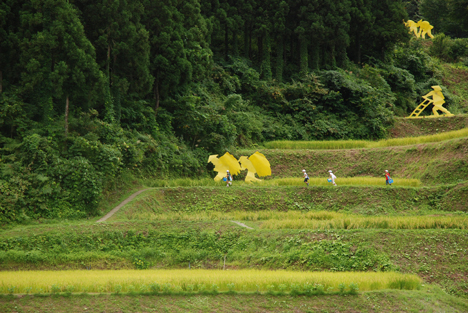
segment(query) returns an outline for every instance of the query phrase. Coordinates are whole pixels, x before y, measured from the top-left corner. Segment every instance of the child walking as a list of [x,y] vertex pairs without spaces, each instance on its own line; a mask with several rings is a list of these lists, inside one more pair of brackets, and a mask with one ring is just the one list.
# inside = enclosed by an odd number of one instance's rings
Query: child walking
[[309,185],[309,176],[307,174],[305,169],[302,170],[304,177],[303,175],[304,179],[304,183],[306,183],[308,187]]
[[336,177],[332,172],[332,170],[329,170],[329,174],[334,186],[338,186],[337,185],[335,182]]
[[389,183],[390,178],[390,174],[389,174],[388,170],[385,170],[386,184],[387,185],[391,185],[390,181]]
[[231,175],[229,170],[227,170],[226,180],[227,184],[226,187],[232,186],[232,175]]

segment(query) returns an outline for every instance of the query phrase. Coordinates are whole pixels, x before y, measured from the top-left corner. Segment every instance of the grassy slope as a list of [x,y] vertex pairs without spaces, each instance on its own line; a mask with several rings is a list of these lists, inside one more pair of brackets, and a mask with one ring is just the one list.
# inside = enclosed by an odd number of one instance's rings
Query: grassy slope
[[[223,210],[227,209],[256,210],[281,209],[312,210],[323,209],[340,210],[369,215],[449,214],[453,211],[466,211],[468,200],[467,173],[468,139],[458,139],[440,143],[391,148],[320,151],[297,150],[293,151],[266,150],[262,151],[272,163],[273,177],[301,176],[300,170],[305,166],[310,176],[323,176],[328,168],[334,169],[338,177],[363,175],[380,176],[383,169],[389,169],[395,177],[419,178],[430,187],[418,188],[354,187],[236,187],[232,188],[201,187],[156,189],[138,198],[110,222],[105,224],[95,224],[91,222],[67,222],[62,224],[30,225],[0,230],[0,252],[5,241],[9,244],[8,253],[0,253],[0,265],[3,270],[39,269],[104,268],[112,269],[134,268],[134,256],[147,260],[152,267],[183,268],[188,264],[185,255],[196,254],[192,266],[203,268],[221,268],[222,264],[214,246],[204,246],[206,240],[199,234],[215,234],[221,241],[226,239],[245,246],[245,250],[232,248],[225,263],[229,269],[248,268],[311,270],[332,269],[338,266],[349,266],[355,251],[365,251],[358,261],[369,269],[385,266],[420,275],[427,282],[439,285],[452,294],[468,297],[468,232],[460,230],[351,230],[325,231],[289,230],[257,230],[258,223],[244,222],[257,229],[252,231],[244,229],[228,221],[156,221],[130,220],[136,211],[152,213],[181,211],[195,213],[201,210]],[[298,312],[331,311],[351,311],[388,312],[413,310],[463,312],[468,310],[466,301],[440,293],[387,291],[378,293],[367,293],[337,301],[330,301],[333,296],[313,298],[283,297],[288,304],[283,307],[277,297],[250,295],[231,297],[226,295],[182,297],[172,305],[173,296],[159,296],[156,303],[146,296],[120,296],[102,295],[97,298],[89,297],[26,297],[20,300],[0,298],[8,311],[17,306],[26,311],[47,306],[52,310],[77,311],[88,305],[90,310],[107,310],[138,311],[164,307],[170,312],[186,311],[217,307],[227,312],[238,311],[267,312],[293,309]],[[307,250],[313,247],[328,247],[321,258],[317,259]],[[209,299],[203,306],[191,305],[190,299]],[[433,132],[438,125],[426,128],[421,124],[418,131]],[[150,239],[152,232],[165,235],[164,239]],[[136,298],[141,299],[129,306],[126,302]],[[457,128],[467,121],[460,119]],[[126,248],[117,248],[121,243]],[[452,185],[436,186],[441,183]],[[409,127],[403,123],[401,128]]]
[[457,130],[465,128],[468,128],[468,115],[458,115],[450,118],[434,118],[429,120],[423,119],[415,119],[397,118],[393,127],[389,131],[389,138],[396,138],[413,137],[431,135],[438,134],[444,132]]
[[[432,185],[448,183],[457,183],[467,180],[468,174],[468,138],[461,138],[437,143],[423,144],[411,146],[368,149],[331,150],[259,150],[270,162],[272,169],[272,177],[282,177],[301,176],[301,170],[305,168],[309,176],[322,176],[327,175],[328,170],[332,169],[338,178],[343,177],[361,176],[384,177],[384,170],[388,169],[394,178],[413,178],[420,179],[425,185]],[[239,151],[239,155],[249,155],[255,152],[254,150]]]
[[323,312],[442,312],[466,312],[468,308],[468,301],[448,295],[436,289],[427,288],[420,291],[394,291],[366,292],[356,296],[322,296],[318,297],[254,295],[234,295],[160,296],[150,296],[138,295],[134,296],[116,295],[89,295],[36,297],[28,296],[19,298],[15,297],[0,297],[0,305],[5,313],[14,312],[36,312],[40,311],[59,312],[187,312],[210,312],[214,310],[218,312],[296,312],[300,313]]
[[367,187],[255,187],[236,187],[227,189],[212,187],[205,187],[156,189],[148,191],[118,213],[111,219],[133,219],[135,215],[143,213],[151,214],[170,213],[193,213],[211,211],[251,211],[278,210],[282,211],[295,210],[307,211],[312,210],[325,210],[341,211],[369,215],[413,215],[438,214],[450,214],[456,211],[467,211],[468,209],[462,202],[468,201],[468,184],[420,188]]
[[423,277],[425,281],[442,285],[447,292],[468,296],[468,232],[461,230],[331,230],[327,231],[289,230],[248,230],[228,221],[218,222],[159,221],[155,222],[134,221],[109,223],[106,227],[88,225],[84,227],[60,228],[38,235],[41,230],[31,228],[3,233],[0,243],[0,247],[10,246],[9,252],[0,252],[1,270],[40,269],[83,269],[87,267],[109,269],[134,268],[133,262],[136,255],[151,263],[151,267],[176,268],[186,268],[190,256],[193,268],[223,268],[218,243],[227,243],[230,247],[226,262],[228,269],[249,268],[308,270],[333,270],[341,267],[345,270],[351,270],[356,266],[367,269],[394,268],[406,273],[414,273]]
[[460,66],[460,64],[455,64],[447,63],[442,66],[444,73],[442,81],[445,86],[454,94],[461,98],[460,111],[468,112],[468,66]]

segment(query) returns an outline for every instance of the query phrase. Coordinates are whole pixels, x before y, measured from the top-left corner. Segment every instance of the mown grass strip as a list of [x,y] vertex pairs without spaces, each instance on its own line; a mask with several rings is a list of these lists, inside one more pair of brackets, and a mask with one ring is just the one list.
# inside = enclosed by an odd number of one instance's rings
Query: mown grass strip
[[371,217],[349,216],[325,221],[302,218],[296,219],[285,219],[281,220],[275,219],[268,220],[262,223],[261,228],[266,229],[371,229],[369,228],[378,229],[468,229],[468,218],[464,217],[445,217],[423,216],[393,217],[382,216],[378,217]]
[[468,217],[461,216],[362,216],[326,211],[311,212],[293,211],[282,212],[278,211],[257,211],[253,212],[243,211],[219,212],[220,211],[209,211],[207,212],[188,213],[180,212],[174,212],[158,214],[145,212],[141,213],[133,213],[129,218],[133,220],[147,220],[149,221],[164,220],[204,221],[213,220],[262,221],[261,226],[262,229],[368,229],[468,229]]
[[[380,186],[385,185],[385,178],[369,177],[341,177],[334,180],[338,185],[355,186]],[[306,186],[302,178],[280,178],[276,179],[268,180],[261,182],[262,185],[277,186]],[[392,185],[398,186],[411,187],[418,187],[422,185],[421,181],[418,179],[410,179],[394,178],[394,182]],[[332,186],[332,184],[327,181],[327,178],[315,177],[311,177],[309,180],[309,186]]]
[[343,287],[353,284],[361,291],[388,289],[401,289],[412,290],[420,288],[421,280],[418,276],[414,275],[391,272],[341,272],[337,273],[327,272],[264,271],[252,270],[221,271],[217,270],[137,270],[93,271],[28,271],[0,272],[0,293],[32,293],[77,292],[168,292],[191,291],[241,291],[245,292],[286,291],[292,291],[296,289],[305,291],[312,288],[320,288],[324,291],[340,291]]
[[[166,180],[154,180],[147,184],[148,186],[153,187],[165,188],[168,187],[204,187],[225,186],[226,182],[216,182],[210,178],[197,179],[183,178],[178,179]],[[304,186],[306,185],[301,177],[295,178],[268,179],[253,183],[247,183],[244,181],[235,181],[235,186],[247,186],[251,185],[266,186]],[[336,181],[337,184],[350,186],[354,185],[359,186],[380,186],[385,185],[385,178],[382,176],[381,178],[373,177],[366,177],[361,176],[357,177],[339,177]],[[417,187],[423,185],[419,179],[412,179],[394,178],[394,186]],[[327,182],[327,177],[311,177],[309,181],[309,185],[314,186],[331,186],[332,184]],[[300,172],[298,176],[303,175]]]
[[369,148],[375,148],[397,146],[402,146],[438,142],[459,138],[468,137],[468,127],[460,130],[445,132],[433,135],[429,135],[416,137],[411,137],[388,139],[377,141],[351,140],[321,141],[275,141],[267,142],[264,144],[267,149],[309,149],[313,150],[328,149],[346,149]]

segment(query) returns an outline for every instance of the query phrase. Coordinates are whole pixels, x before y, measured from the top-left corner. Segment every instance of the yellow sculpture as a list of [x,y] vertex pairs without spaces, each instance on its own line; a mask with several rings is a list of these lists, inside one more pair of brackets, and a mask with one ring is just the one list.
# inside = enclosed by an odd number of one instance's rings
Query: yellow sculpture
[[256,169],[254,165],[252,163],[247,157],[243,156],[242,155],[239,159],[239,161],[241,164],[241,169],[244,170],[248,170],[245,180],[247,182],[254,182],[261,181],[261,180],[255,177]]
[[230,153],[226,152],[221,158],[217,158],[218,155],[213,155],[209,156],[208,162],[211,162],[215,166],[214,171],[218,172],[217,176],[213,179],[217,182],[221,181],[226,175],[228,169],[232,175],[236,175],[240,172],[241,168],[236,158]]
[[249,157],[241,156],[239,160],[241,164],[241,167],[239,163],[233,155],[227,152],[220,158],[216,157],[219,155],[213,155],[209,156],[208,162],[211,162],[215,166],[214,171],[219,172],[214,179],[217,183],[225,177],[228,169],[232,175],[236,175],[242,170],[248,170],[245,180],[247,182],[256,182],[261,180],[255,177],[255,173],[260,177],[268,176],[271,175],[271,170],[270,163],[263,154],[257,151]]
[[431,29],[432,31],[433,27],[429,22],[420,20],[421,21],[418,21],[417,25],[420,29],[420,30],[417,36],[419,39],[420,35],[424,40],[425,38],[426,33],[431,39],[435,37],[431,34]]
[[[416,37],[418,38],[422,37],[424,40],[426,33],[430,38],[434,38],[432,34],[431,33],[431,29],[432,31],[433,27],[429,22],[420,20],[417,23],[411,20],[406,21],[408,22],[404,22],[405,26],[409,27],[409,33],[413,32]],[[419,27],[419,32],[418,30]]]
[[241,164],[243,170],[246,169],[248,170],[245,180],[247,182],[253,182],[262,181],[255,177],[255,173],[260,177],[268,176],[271,175],[271,168],[269,162],[263,154],[257,151],[252,155],[248,158],[242,155],[239,160]]
[[411,20],[409,20],[403,24],[406,24],[404,25],[410,28],[409,33],[413,32],[415,36],[419,38],[418,29],[418,24],[415,22]]
[[[445,113],[443,116],[449,117],[450,116],[455,116],[442,106],[445,103],[444,98],[445,98],[443,94],[440,86],[431,86],[434,90],[421,97],[425,99],[420,105],[419,103],[418,107],[406,118],[423,118],[425,117],[430,118],[441,117],[437,111],[441,111]],[[433,115],[429,116],[419,116],[422,111],[431,103],[435,106],[432,108]],[[432,97],[432,99],[429,98]]]
[[258,176],[260,177],[269,176],[271,175],[271,169],[269,161],[266,158],[263,154],[257,151],[252,155],[249,158],[251,162],[255,168]]

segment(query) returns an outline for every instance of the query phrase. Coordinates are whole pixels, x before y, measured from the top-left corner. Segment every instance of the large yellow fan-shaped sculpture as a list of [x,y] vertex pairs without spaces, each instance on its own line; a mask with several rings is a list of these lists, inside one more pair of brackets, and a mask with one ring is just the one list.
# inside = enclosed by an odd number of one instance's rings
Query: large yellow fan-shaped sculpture
[[241,168],[236,158],[230,153],[226,152],[222,157],[218,158],[217,155],[213,155],[209,156],[208,162],[211,162],[215,166],[214,171],[219,172],[214,179],[217,182],[223,179],[222,178],[226,176],[228,169],[232,175],[236,175],[240,172]]
[[239,160],[239,161],[241,164],[241,169],[244,170],[248,170],[248,172],[245,179],[246,182],[253,182],[262,181],[255,177],[255,173],[257,172],[255,167],[250,160],[246,157],[245,156],[241,156]]
[[261,177],[267,176],[271,175],[271,169],[269,161],[266,158],[263,154],[257,151],[252,155],[249,158],[249,159],[255,168],[258,176]]

